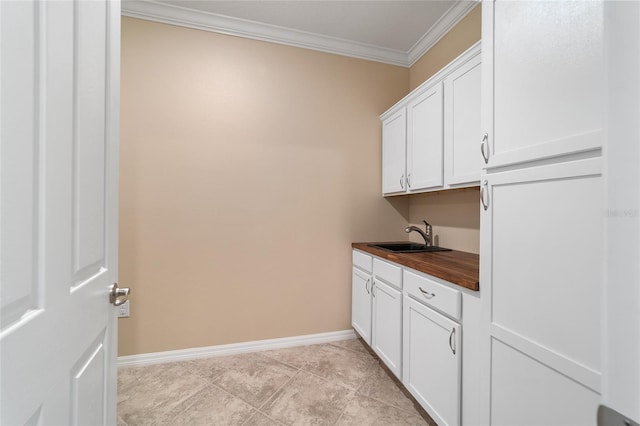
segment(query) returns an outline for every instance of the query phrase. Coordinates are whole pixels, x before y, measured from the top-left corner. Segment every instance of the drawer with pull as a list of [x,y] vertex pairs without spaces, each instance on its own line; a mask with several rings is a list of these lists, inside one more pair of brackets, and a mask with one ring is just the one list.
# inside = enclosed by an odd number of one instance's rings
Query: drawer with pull
[[373,273],[375,277],[381,279],[387,283],[398,288],[398,289],[402,289],[402,268],[391,263],[377,259],[374,259],[373,264]]
[[372,263],[373,259],[372,256],[363,253],[359,251],[353,250],[352,253],[352,262],[354,266],[356,266],[366,272],[371,273],[372,271]]
[[437,282],[437,278],[430,278],[405,270],[403,272],[403,282],[404,288],[407,294],[414,299],[431,307],[451,317],[459,320],[461,316],[461,296],[460,292],[452,288]]

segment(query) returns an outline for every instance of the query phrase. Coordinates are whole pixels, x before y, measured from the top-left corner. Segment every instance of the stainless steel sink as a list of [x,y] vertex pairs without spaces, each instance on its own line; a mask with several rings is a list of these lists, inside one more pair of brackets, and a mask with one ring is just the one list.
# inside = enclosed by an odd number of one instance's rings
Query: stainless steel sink
[[428,246],[424,244],[414,243],[406,242],[408,243],[396,243],[374,244],[370,245],[373,247],[397,253],[406,253],[427,252],[450,251],[452,250],[450,249],[434,246]]

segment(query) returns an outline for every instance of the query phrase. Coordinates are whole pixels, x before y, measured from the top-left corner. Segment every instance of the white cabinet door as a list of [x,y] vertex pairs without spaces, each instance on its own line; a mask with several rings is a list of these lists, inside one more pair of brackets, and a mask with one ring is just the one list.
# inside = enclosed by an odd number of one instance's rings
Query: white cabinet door
[[372,280],[370,275],[354,267],[352,275],[352,326],[367,344],[371,344],[371,292]]
[[409,191],[416,191],[443,186],[443,96],[442,83],[438,83],[407,104],[407,182]]
[[603,382],[602,403],[640,424],[640,269],[638,261],[640,257],[640,221],[637,216],[640,211],[640,129],[640,87],[638,66],[640,55],[640,2],[605,2],[605,33],[607,60],[608,95],[605,170],[606,251],[605,293],[603,297],[603,321],[605,325],[603,332]]
[[373,322],[372,347],[389,368],[399,379],[402,375],[401,364],[402,359],[401,355],[402,351],[402,293],[398,290],[386,284],[380,280],[376,279],[373,291]]
[[515,425],[595,425],[597,408],[600,401],[599,395],[562,374],[558,374],[555,370],[522,352],[494,338],[491,349],[493,361],[491,368],[491,424],[508,426]]
[[[481,283],[492,348],[492,360],[487,367],[491,374],[491,418],[503,424],[528,424],[572,418],[575,424],[595,424],[595,415],[602,385],[601,335],[602,325],[601,303],[604,248],[602,159],[595,158],[485,175],[484,201],[488,208],[481,211]],[[562,388],[562,403],[555,401],[552,410],[539,410],[543,403]],[[528,370],[516,374],[515,362]],[[502,356],[498,357],[495,348],[499,343]],[[518,412],[532,416],[519,417]]]
[[445,171],[445,185],[475,184],[480,180],[481,160],[480,150],[481,128],[481,102],[480,98],[481,86],[481,58],[478,54],[455,71],[444,80],[444,121]]
[[483,43],[483,133],[488,133],[488,168],[597,149],[602,146],[603,138],[604,75],[603,68],[603,10],[605,2],[564,1],[552,3],[541,2],[483,1],[482,39]]
[[405,165],[406,163],[406,119],[405,108],[401,108],[399,111],[388,118],[382,124],[383,129],[382,142],[382,161],[383,177],[382,188],[383,194],[393,194],[405,191],[406,185]]
[[404,319],[403,326],[404,343],[403,354],[403,383],[411,393],[439,425],[460,425],[461,377],[460,325],[416,301],[410,297],[404,296],[403,315]]

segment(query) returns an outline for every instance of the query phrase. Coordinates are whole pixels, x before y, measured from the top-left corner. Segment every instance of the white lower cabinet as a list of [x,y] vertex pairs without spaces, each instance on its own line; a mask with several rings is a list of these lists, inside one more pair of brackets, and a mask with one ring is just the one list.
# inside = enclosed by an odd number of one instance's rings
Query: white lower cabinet
[[354,266],[352,273],[352,326],[367,344],[371,344],[372,317],[371,314],[371,275],[370,275]]
[[379,279],[376,278],[373,291],[373,315],[372,348],[398,378],[402,377],[401,363],[402,361],[402,295],[401,291],[385,283]]
[[460,425],[461,365],[460,335],[461,331],[460,325],[408,296],[404,296],[404,361],[403,383],[411,393],[439,425]]
[[352,326],[367,344],[371,345],[372,319],[372,306],[371,297],[373,264],[373,260],[372,256],[353,249],[352,254]]
[[[391,371],[395,374],[414,397],[440,426],[461,424],[462,418],[462,311],[462,293],[454,285],[426,274],[353,250],[353,282],[352,323],[355,330],[370,346]],[[477,416],[469,415],[468,421],[473,424]],[[477,381],[477,376],[470,372],[469,379]],[[475,363],[471,362],[464,365],[475,367]],[[473,322],[474,316],[465,315]]]
[[460,292],[424,276],[405,270],[403,274],[404,291],[403,312],[403,383],[416,399],[439,425],[459,425],[461,420],[461,368],[462,364],[461,327],[459,323],[443,315],[439,310],[453,318],[460,318]]
[[376,353],[392,372],[400,379],[402,375],[402,268],[393,264],[373,257],[354,249],[353,254],[352,294],[352,325],[354,329],[362,338]]

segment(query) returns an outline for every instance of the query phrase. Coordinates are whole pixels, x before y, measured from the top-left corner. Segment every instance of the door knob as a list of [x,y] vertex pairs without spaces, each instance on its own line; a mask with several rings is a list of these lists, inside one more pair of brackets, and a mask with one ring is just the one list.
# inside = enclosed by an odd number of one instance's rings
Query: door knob
[[116,306],[120,306],[126,302],[130,293],[130,288],[119,288],[117,283],[114,283],[111,288],[110,297],[110,303]]

